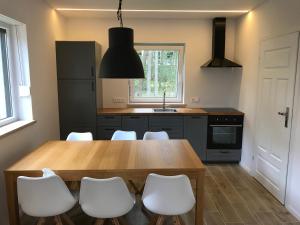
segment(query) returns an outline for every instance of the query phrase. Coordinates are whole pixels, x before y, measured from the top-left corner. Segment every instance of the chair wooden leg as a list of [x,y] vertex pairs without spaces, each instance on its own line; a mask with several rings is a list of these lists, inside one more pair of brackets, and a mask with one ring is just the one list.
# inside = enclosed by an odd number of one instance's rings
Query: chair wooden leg
[[105,220],[103,219],[98,219],[100,218],[96,219],[95,224],[93,225],[103,225]]
[[164,223],[165,217],[161,215],[160,215],[157,220],[156,225],[163,225]]
[[67,214],[62,214],[62,218],[66,223],[68,225],[76,225],[74,223]]
[[120,225],[120,223],[118,219],[119,218],[112,218],[112,221],[113,225]]
[[45,222],[45,218],[39,218],[37,224],[38,225],[43,225]]
[[61,222],[61,217],[60,216],[56,216],[55,215],[54,220],[56,224],[57,225],[63,225],[62,220]]
[[173,216],[173,224],[176,225],[185,225],[185,224],[181,217],[177,215],[178,216]]
[[141,194],[139,189],[138,188],[132,180],[128,180],[129,184],[131,185],[134,190],[134,193],[137,195]]

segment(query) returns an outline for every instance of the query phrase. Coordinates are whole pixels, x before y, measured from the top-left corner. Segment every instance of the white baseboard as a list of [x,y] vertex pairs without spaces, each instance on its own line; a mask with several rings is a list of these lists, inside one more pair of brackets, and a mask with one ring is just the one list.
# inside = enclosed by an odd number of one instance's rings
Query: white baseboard
[[253,172],[252,171],[247,165],[242,162],[240,162],[239,165],[244,169],[252,176],[253,176]]
[[293,207],[289,205],[286,205],[287,210],[294,216],[299,220],[300,220],[300,212],[298,211]]

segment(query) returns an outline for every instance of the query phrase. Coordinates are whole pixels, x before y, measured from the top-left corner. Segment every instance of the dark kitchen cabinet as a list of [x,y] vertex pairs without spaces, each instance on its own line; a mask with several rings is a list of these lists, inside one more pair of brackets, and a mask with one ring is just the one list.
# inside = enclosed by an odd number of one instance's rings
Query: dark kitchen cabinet
[[96,73],[99,64],[100,46],[95,42],[58,41],[56,44],[57,70],[58,86],[59,114],[61,139],[65,140],[67,136],[71,131],[84,132],[92,132],[94,137],[96,137],[96,129],[97,107],[101,107],[101,102],[97,104],[97,99],[101,99],[101,81],[97,78]]
[[189,141],[197,153],[201,160],[205,161],[206,159],[206,150],[207,130],[207,116],[185,116],[184,119],[184,138],[189,140]]
[[143,136],[146,131],[148,131],[148,117],[146,116],[123,116],[122,119],[122,129],[127,131],[131,131],[131,130],[135,131],[137,135],[137,139],[143,139]]

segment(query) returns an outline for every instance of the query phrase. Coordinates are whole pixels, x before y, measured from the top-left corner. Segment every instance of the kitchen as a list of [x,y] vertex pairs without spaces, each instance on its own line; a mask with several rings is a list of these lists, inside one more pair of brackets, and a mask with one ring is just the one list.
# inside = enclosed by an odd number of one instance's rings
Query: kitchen
[[[217,6],[222,9],[253,9],[252,11],[238,15],[219,13],[205,15],[194,13],[178,14],[170,12],[146,12],[140,13],[124,12],[123,18],[124,26],[134,28],[134,42],[140,45],[135,47],[138,51],[145,44],[149,45],[184,44],[184,72],[182,96],[182,102],[166,102],[171,107],[180,111],[181,107],[203,109],[197,116],[209,116],[205,108],[234,108],[245,113],[243,142],[241,154],[236,161],[241,161],[240,166],[248,171],[251,175],[255,175],[255,167],[253,158],[255,154],[254,148],[258,88],[260,41],[299,31],[299,18],[298,14],[299,4],[295,1],[247,1],[243,5],[235,6],[234,1],[229,1],[227,7],[222,4]],[[52,8],[116,8],[118,3],[103,5],[80,5],[63,3],[59,4],[55,1],[49,1],[50,7],[42,2],[35,1],[31,6],[33,12],[39,12],[39,15],[29,15],[19,10],[23,7],[4,1],[1,5],[0,13],[26,24],[27,31],[33,118],[37,122],[17,131],[1,137],[1,169],[4,170],[47,140],[59,140],[58,90],[55,55],[55,41],[95,41],[101,45],[101,56],[105,53],[108,46],[108,29],[119,25],[115,15],[116,10],[100,16],[98,12],[89,12],[54,10]],[[144,108],[150,109],[161,106],[162,98],[155,104],[130,102],[129,85],[127,79],[99,79],[102,84],[102,98],[97,95],[98,110],[97,125],[101,118],[114,116],[118,121],[116,127],[123,128],[123,117],[129,117],[133,114],[124,113],[125,108],[130,107],[140,111]],[[212,42],[213,24],[211,20],[216,17],[227,17],[226,24],[226,35],[225,54],[227,58],[241,65],[243,68],[201,68],[212,56]],[[297,140],[292,138],[291,141],[289,167],[285,205],[294,216],[298,216],[297,188],[299,184],[296,179],[298,169],[297,164],[298,155]],[[146,130],[150,129],[149,125],[156,122],[152,111],[137,115],[148,121]],[[142,7],[129,1],[122,1],[125,9],[132,9]],[[177,2],[173,7],[183,9],[192,9],[194,2],[189,1],[187,6],[183,7]],[[187,113],[179,115],[179,123],[183,125],[187,117],[193,117]],[[294,116],[292,136],[297,136],[297,116]],[[280,220],[276,218],[273,223],[296,223],[296,220]],[[246,223],[239,220],[227,220],[225,211],[225,220],[216,224],[233,222]],[[183,137],[186,126],[181,125],[179,138]],[[5,186],[1,185],[1,199],[5,199]],[[164,5],[157,3],[156,9],[168,8]],[[220,176],[213,168],[208,174]],[[97,139],[98,127],[104,127],[103,123],[96,127],[95,139]],[[1,204],[2,211],[7,211],[4,200]],[[259,224],[267,224],[261,214]],[[153,9],[153,6],[145,4],[144,9]],[[212,214],[218,219],[214,210],[209,215],[207,221]],[[198,8],[206,9],[209,5],[205,7],[199,3]],[[122,109],[118,116],[113,110]],[[168,113],[167,117],[173,117],[174,113]],[[222,173],[228,169],[221,167]],[[223,220],[224,215],[221,210],[220,215]],[[297,115],[297,103],[294,108]],[[277,21],[279,17],[284,19]]]

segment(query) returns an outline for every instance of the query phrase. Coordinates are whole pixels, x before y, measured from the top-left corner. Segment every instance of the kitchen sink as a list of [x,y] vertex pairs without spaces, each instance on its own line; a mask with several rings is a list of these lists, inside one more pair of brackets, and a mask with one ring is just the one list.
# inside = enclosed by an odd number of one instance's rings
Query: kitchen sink
[[154,108],[153,111],[156,112],[177,112],[177,110],[173,108]]

